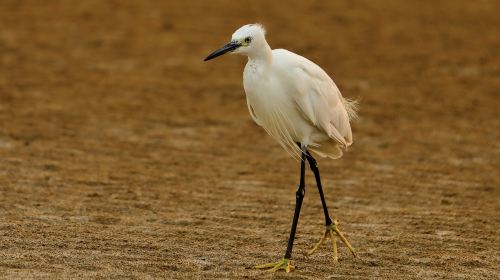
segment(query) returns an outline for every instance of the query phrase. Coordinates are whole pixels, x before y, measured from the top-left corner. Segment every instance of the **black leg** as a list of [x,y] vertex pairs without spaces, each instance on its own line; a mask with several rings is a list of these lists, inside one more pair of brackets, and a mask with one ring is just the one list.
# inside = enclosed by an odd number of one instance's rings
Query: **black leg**
[[328,236],[331,239],[333,248],[333,257],[334,261],[338,261],[338,254],[336,241],[336,237],[340,238],[340,239],[349,249],[354,256],[357,257],[357,255],[349,242],[345,237],[339,230],[337,221],[333,222],[330,217],[328,211],[325,200],[321,183],[320,174],[317,165],[316,161],[309,152],[306,150],[307,157],[310,167],[314,174],[317,184],[318,189],[320,196],[325,217],[326,230],[323,236],[319,242],[308,252],[308,256],[309,255],[313,254],[325,240]]
[[284,258],[286,259],[290,259],[292,254],[293,244],[295,237],[296,230],[299,217],[302,203],[305,192],[305,165],[307,149],[303,146],[301,146],[302,153],[301,158],[300,181],[298,189],[296,193],[296,202],[294,215],[292,224],[289,238],[287,247]]
[[307,155],[307,159],[309,163],[310,167],[314,174],[317,184],[318,189],[320,196],[325,217],[325,222],[326,226],[332,225],[332,221],[329,215],[325,200],[321,183],[320,174],[317,165],[316,161],[309,152],[309,151],[306,150]]

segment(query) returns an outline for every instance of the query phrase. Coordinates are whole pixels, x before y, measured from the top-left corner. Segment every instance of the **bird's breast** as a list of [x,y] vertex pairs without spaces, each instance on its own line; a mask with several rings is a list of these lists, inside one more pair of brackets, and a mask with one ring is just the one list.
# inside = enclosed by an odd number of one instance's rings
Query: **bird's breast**
[[257,124],[261,126],[272,136],[281,143],[289,143],[302,142],[309,130],[309,124],[304,121],[302,116],[297,108],[294,100],[285,87],[280,83],[278,79],[271,77],[260,78],[256,75],[245,75],[244,83],[244,87],[247,99],[250,114]]
[[285,105],[286,101],[286,93],[284,89],[280,83],[276,81],[273,77],[260,75],[257,73],[250,73],[244,76],[244,89],[248,100],[251,104],[253,106],[266,111],[271,110],[275,107]]

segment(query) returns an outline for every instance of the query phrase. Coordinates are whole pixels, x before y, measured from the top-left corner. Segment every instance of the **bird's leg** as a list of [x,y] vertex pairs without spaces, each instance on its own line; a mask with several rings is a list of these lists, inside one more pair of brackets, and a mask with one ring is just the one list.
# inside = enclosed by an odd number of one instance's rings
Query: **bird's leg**
[[323,209],[325,217],[325,223],[327,227],[333,223],[330,217],[324,196],[324,195],[321,182],[319,170],[317,166],[317,162],[316,161],[309,152],[308,150],[307,152],[307,159],[309,163],[310,167],[310,168],[313,172],[316,180],[317,186],[319,193]]
[[257,266],[254,268],[264,269],[269,267],[269,271],[274,272],[282,269],[289,272],[295,268],[291,262],[292,251],[299,217],[302,203],[303,199],[305,195],[305,167],[306,155],[307,151],[305,147],[301,145],[302,154],[301,158],[300,179],[298,190],[296,192],[296,202],[294,214],[290,234],[286,251],[284,257],[280,261]]
[[296,205],[292,224],[287,248],[285,254],[284,259],[291,258],[291,257],[296,230],[299,217],[303,199],[305,195],[305,172],[306,150],[305,146],[301,146],[302,153],[301,162],[300,175],[300,179],[299,186],[296,192]]
[[338,220],[332,220],[329,215],[321,183],[320,175],[316,160],[312,156],[306,149],[307,159],[309,163],[310,167],[314,174],[317,184],[318,189],[320,196],[325,217],[325,221],[326,229],[320,240],[308,253],[308,256],[312,254],[323,244],[327,237],[331,238],[333,253],[333,257],[334,261],[338,261],[337,241],[336,238],[338,237],[348,248],[353,255],[357,258],[357,255],[349,242],[341,232],[338,227]]

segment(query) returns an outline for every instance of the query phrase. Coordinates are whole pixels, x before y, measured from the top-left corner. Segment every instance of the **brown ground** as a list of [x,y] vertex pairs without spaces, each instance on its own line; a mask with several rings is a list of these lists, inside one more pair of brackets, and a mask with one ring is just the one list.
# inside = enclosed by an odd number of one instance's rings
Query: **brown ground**
[[[33,1],[1,0],[0,13],[0,278],[57,278],[296,279],[350,278],[355,279],[499,279],[500,205],[500,50],[500,1],[329,1],[303,1],[284,4],[274,1]],[[242,24],[258,21],[267,25],[270,45],[284,47],[311,58],[332,74],[346,97],[362,97],[361,118],[354,126],[355,144],[342,160],[320,160],[327,200],[362,259],[353,259],[342,246],[340,265],[333,265],[326,245],[314,257],[305,257],[306,250],[318,239],[323,229],[321,207],[312,176],[308,175],[307,190],[294,253],[297,272],[270,274],[250,268],[254,265],[277,260],[283,255],[293,210],[299,166],[248,117],[242,86],[243,57],[225,57],[204,64],[201,58],[227,41],[234,30]]]

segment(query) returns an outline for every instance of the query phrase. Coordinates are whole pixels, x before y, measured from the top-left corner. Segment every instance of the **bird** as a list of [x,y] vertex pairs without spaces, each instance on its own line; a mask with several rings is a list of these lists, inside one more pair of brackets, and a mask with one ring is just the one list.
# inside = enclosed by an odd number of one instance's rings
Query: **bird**
[[227,53],[245,55],[248,59],[243,72],[243,84],[249,113],[254,122],[261,127],[289,153],[291,157],[300,160],[300,178],[296,195],[295,208],[289,238],[284,256],[278,261],[255,266],[258,269],[266,269],[273,272],[280,270],[291,271],[295,269],[292,253],[297,226],[303,199],[305,194],[305,164],[306,160],[314,174],[325,218],[325,228],[320,239],[307,254],[312,255],[329,237],[332,242],[334,263],[338,261],[337,237],[344,244],[356,258],[357,254],[351,244],[340,230],[338,221],[330,216],[325,200],[317,162],[312,153],[323,158],[339,159],[353,142],[353,138],[350,121],[357,119],[358,101],[344,98],[335,83],[323,69],[309,59],[284,49],[271,49],[266,39],[266,31],[262,24],[246,24],[233,33],[230,42],[208,55],[203,61],[208,61]]

